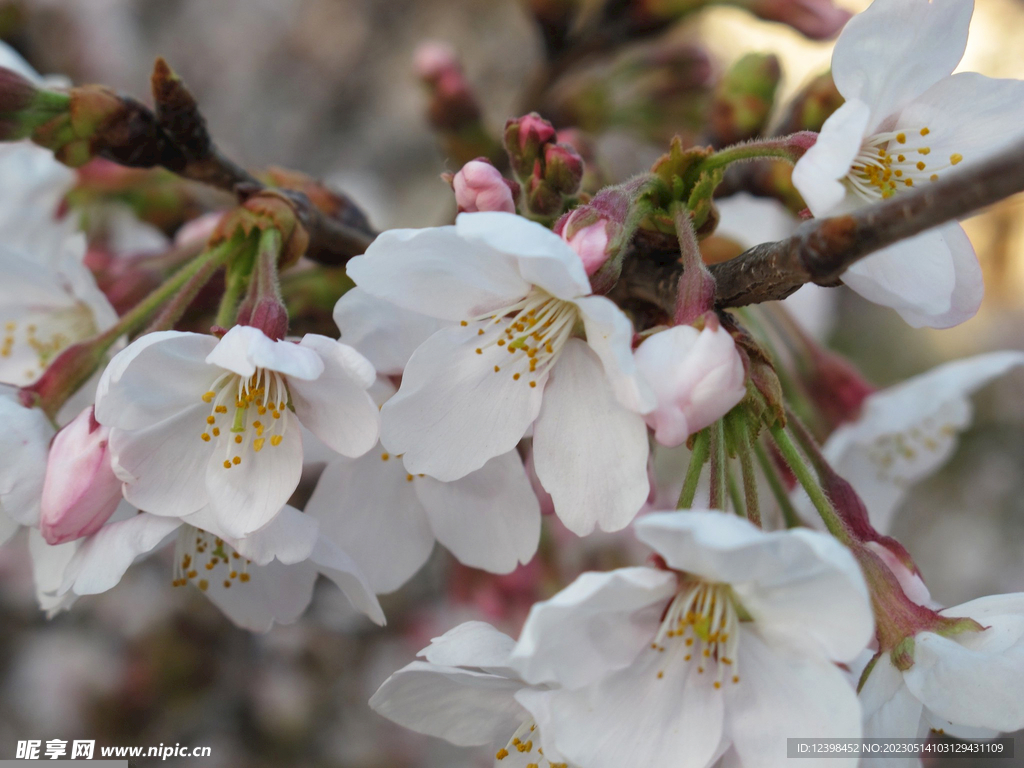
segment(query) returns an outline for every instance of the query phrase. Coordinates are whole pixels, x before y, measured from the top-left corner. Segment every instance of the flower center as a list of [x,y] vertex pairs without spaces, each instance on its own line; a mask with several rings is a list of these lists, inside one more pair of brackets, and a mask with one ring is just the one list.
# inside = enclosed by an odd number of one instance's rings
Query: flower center
[[553,365],[573,332],[579,317],[579,309],[571,302],[558,299],[535,286],[525,298],[493,313],[462,322],[462,326],[478,325],[478,336],[482,337],[475,353],[483,354],[484,350],[495,346],[506,349],[509,354],[508,362],[494,365],[494,373],[512,376],[512,380],[528,382],[530,387],[536,387],[538,379]]
[[521,765],[526,759],[525,768],[569,768],[568,763],[552,763],[544,757],[542,748],[538,746],[539,742],[539,735],[535,721],[531,718],[521,724],[505,746],[496,753],[496,761],[503,761],[508,759],[509,768],[513,765]]
[[41,375],[57,355],[73,343],[80,341],[93,335],[97,331],[91,310],[84,304],[75,305],[48,312],[38,312],[7,321],[3,323],[3,333],[0,339],[0,381],[20,385],[32,383]]
[[950,423],[941,423],[931,416],[904,432],[890,433],[879,436],[867,448],[868,456],[878,471],[878,479],[902,485],[906,485],[918,479],[920,472],[921,457],[930,453],[939,456],[945,455],[956,435],[956,427]]
[[242,454],[251,448],[257,454],[268,444],[273,447],[280,446],[287,428],[287,419],[282,417],[289,406],[289,395],[284,376],[276,372],[261,368],[247,378],[229,372],[220,376],[201,399],[213,407],[206,419],[207,429],[200,436],[205,443],[215,440],[224,448],[223,468],[229,469],[242,463]]
[[234,582],[246,583],[250,581],[248,570],[251,561],[242,557],[228,546],[223,540],[192,526],[186,525],[181,527],[176,545],[173,587],[183,586],[191,581],[202,591],[207,591],[212,583],[221,580],[225,589],[229,589]]
[[937,181],[941,172],[961,162],[964,157],[957,152],[938,162],[930,157],[931,151],[925,139],[931,131],[927,126],[917,131],[906,130],[878,133],[866,139],[845,178],[850,188],[862,198],[869,202],[891,197],[899,191],[913,187],[917,184]]
[[[681,589],[669,606],[651,648],[663,653],[671,644],[675,651],[685,650],[684,661],[697,663],[697,672],[703,675],[708,665],[714,664],[716,668],[715,688],[720,689],[724,678],[729,676],[734,684],[739,682],[736,655],[739,637],[738,630],[739,618],[735,599],[728,585],[696,581]],[[659,671],[658,677],[663,678],[663,672]]]

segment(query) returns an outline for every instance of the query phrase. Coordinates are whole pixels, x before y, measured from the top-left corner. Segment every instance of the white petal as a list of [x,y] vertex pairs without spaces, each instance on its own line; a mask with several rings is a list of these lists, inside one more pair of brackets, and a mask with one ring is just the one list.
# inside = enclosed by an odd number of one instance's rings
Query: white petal
[[539,543],[541,524],[540,508],[517,452],[511,451],[491,460],[480,469],[450,483],[444,483],[429,477],[415,478],[412,483],[426,513],[435,537],[463,564],[495,573],[508,573],[531,560]]
[[465,320],[508,305],[527,295],[531,286],[519,273],[515,261],[480,242],[463,238],[453,226],[415,230],[390,230],[377,237],[364,255],[353,258],[347,265],[347,273],[356,284],[368,293],[411,311],[448,321]]
[[0,433],[0,513],[18,523],[25,525],[38,525],[40,503],[45,475],[49,444],[54,431],[42,410],[26,408],[17,400],[16,390],[0,386],[0,415],[4,428]]
[[838,90],[847,100],[859,99],[872,107],[872,132],[887,117],[894,114],[942,78],[950,74],[960,61],[966,47],[969,26],[974,4],[973,0],[945,0],[939,3],[928,0],[890,0],[874,3],[865,11],[853,17],[846,25],[835,46],[832,62],[832,74]]
[[326,467],[306,507],[307,513],[320,520],[322,533],[351,555],[362,569],[375,593],[387,593],[398,589],[425,563],[434,546],[434,535],[401,460],[393,456],[382,462],[380,449],[354,460],[341,459]]
[[949,328],[973,318],[980,307],[984,293],[984,285],[982,271],[972,244],[961,226],[954,222],[946,225],[940,229],[945,247],[949,250],[954,273],[954,283],[950,299],[950,305],[947,311],[935,314],[927,314],[912,308],[897,309],[902,318],[913,327]]
[[848,173],[864,139],[870,114],[870,108],[860,100],[849,100],[826,120],[816,142],[799,160],[793,170],[792,181],[814,215],[823,216],[835,210],[847,196],[848,192],[842,181]]
[[959,229],[959,225],[954,222],[899,242],[853,264],[842,276],[843,283],[873,303],[894,308],[910,325],[931,324],[930,318],[942,318],[953,310],[952,300],[957,277],[951,243],[946,236],[947,231],[951,232],[952,245],[957,245],[953,231]]
[[75,602],[76,597],[72,592],[57,596],[64,579],[64,575],[68,565],[81,545],[81,541],[71,541],[55,546],[48,544],[37,528],[31,528],[28,532],[28,547],[31,558],[33,580],[36,588],[36,597],[41,610],[51,616],[55,613],[68,608]]
[[624,408],[615,397],[602,373],[600,362],[588,346],[574,338],[567,343],[551,375],[540,414],[534,427],[534,460],[537,476],[554,501],[555,511],[566,526],[579,536],[588,535],[596,525],[606,531],[618,530],[629,524],[647,499],[650,487],[647,472],[648,443],[646,426],[641,416]]
[[206,425],[204,419],[209,413],[209,406],[198,400],[196,404],[152,426],[128,431],[119,429],[112,430],[109,443],[113,466],[119,478],[125,481],[124,497],[136,507],[160,516],[184,516],[204,507],[208,500],[205,476],[212,452],[212,444],[203,442],[200,437]]
[[414,353],[407,366],[399,392],[383,406],[382,442],[392,453],[404,455],[404,462],[410,472],[427,474],[444,481],[454,480],[482,467],[489,459],[512,450],[523,436],[540,410],[546,375],[538,380],[538,387],[529,387],[526,377],[514,381],[511,370],[493,371],[507,362],[509,356],[502,347],[491,345],[478,354],[477,330],[471,326],[444,329],[434,334]]
[[322,536],[318,539],[309,560],[315,564],[320,573],[330,579],[345,595],[354,607],[381,627],[386,623],[383,611],[366,578],[359,567],[349,554],[342,550],[326,537]]
[[660,653],[649,648],[635,664],[612,675],[598,684],[579,690],[557,690],[550,693],[550,703],[545,713],[551,719],[539,723],[540,729],[570,763],[591,768],[620,768],[626,764],[649,768],[705,768],[718,753],[723,733],[723,696],[713,689],[709,674],[698,674],[696,664],[683,661],[683,653]]
[[187,517],[184,522],[224,538],[236,552],[257,565],[265,565],[276,559],[285,564],[294,564],[308,559],[320,534],[319,520],[290,506],[285,506],[267,525],[243,538],[234,538],[222,532],[217,525],[216,520],[207,508]]
[[617,398],[625,408],[641,414],[650,412],[655,406],[654,393],[639,372],[632,353],[633,328],[628,318],[612,301],[602,296],[592,296],[578,299],[574,302],[580,310],[586,331],[587,343],[600,359],[604,373],[610,382]]
[[482,243],[493,249],[516,259],[519,272],[528,283],[538,286],[558,298],[567,300],[591,294],[591,287],[582,261],[566,241],[546,227],[523,217],[503,212],[461,213],[456,220],[456,229],[460,236],[468,240]]
[[376,378],[371,364],[352,347],[322,336],[307,334],[298,348],[314,350],[324,365],[323,374],[313,380],[289,379],[289,390],[297,418],[331,448],[342,455],[352,457],[364,454],[376,445],[379,438],[380,420],[379,410],[367,390]]
[[116,355],[108,366],[99,385],[95,414],[98,421],[106,426],[124,429],[136,429],[154,425],[177,414],[193,404],[203,405],[202,397],[218,374],[218,370],[203,361],[218,342],[214,337],[202,334],[165,331],[144,335]]
[[212,579],[204,593],[229,619],[242,628],[257,632],[266,632],[275,624],[288,624],[296,621],[310,603],[317,574],[315,568],[308,563],[286,565],[275,561],[263,566],[249,568],[250,581],[243,583],[235,581],[230,587],[225,587],[222,580]]
[[[745,768],[773,768],[787,763],[787,739],[856,739],[861,737],[861,711],[856,692],[839,669],[820,657],[767,645],[754,633],[741,628],[737,661],[740,683],[723,682],[727,704],[728,734]],[[857,758],[845,759],[830,755],[819,759],[810,758],[803,761],[816,768],[857,765]]]
[[473,667],[488,670],[507,668],[508,659],[515,645],[515,640],[499,631],[489,624],[479,621],[470,621],[459,625],[441,636],[431,640],[430,645],[418,654],[432,664],[453,667]]
[[892,664],[888,654],[882,654],[875,663],[859,694],[862,705],[864,724],[864,737],[869,738],[917,738],[921,727],[923,705],[909,691],[904,683],[902,674]]
[[914,665],[903,674],[908,689],[936,715],[961,725],[1012,731],[1024,728],[1024,703],[1017,688],[1007,682],[1024,679],[1024,594],[996,596],[986,611],[975,611],[971,608],[986,607],[983,600],[944,610],[946,616],[979,616],[977,620],[988,628],[982,632],[962,634],[948,639],[932,633],[920,633],[915,638]]
[[439,737],[459,746],[475,746],[488,745],[500,739],[507,740],[526,717],[526,713],[514,698],[515,691],[523,687],[521,682],[490,674],[461,669],[437,666],[424,662],[415,661],[391,675],[371,698],[369,704],[377,713],[415,732]]
[[641,650],[650,646],[667,602],[676,590],[676,579],[673,573],[642,567],[618,569],[607,573],[586,572],[553,597],[533,606],[521,632],[511,663],[526,681],[533,683],[552,682],[571,688],[585,686],[631,664]]
[[[964,72],[940,80],[903,110],[894,128],[915,131],[927,126],[929,132],[926,137],[913,136],[909,147],[928,146],[930,155],[922,158],[929,166],[946,167],[938,172],[941,178],[956,173],[1001,151],[1024,135],[1024,82],[1018,80],[989,78],[974,72]],[[947,167],[952,154],[961,154],[963,163],[955,167]]]
[[660,553],[670,567],[696,574],[710,581],[730,584],[757,624],[758,631],[774,640],[798,646],[808,645],[834,660],[845,661],[855,658],[866,646],[873,633],[873,621],[866,584],[853,556],[831,536],[803,529],[765,533],[738,516],[714,511],[687,511],[648,514],[636,523],[637,537]]
[[283,508],[298,485],[302,469],[302,453],[300,423],[289,410],[281,416],[287,420],[281,443],[276,446],[268,444],[260,451],[245,451],[240,464],[224,468],[225,456],[218,450],[211,453],[205,469],[205,481],[211,513],[228,536],[240,538],[262,528]]
[[428,316],[407,310],[371,295],[359,287],[355,287],[343,295],[335,305],[333,317],[341,332],[342,341],[362,353],[380,373],[387,375],[400,375],[414,350],[431,335],[444,326],[443,322]]
[[799,221],[787,207],[773,198],[756,197],[746,192],[740,192],[720,200],[716,199],[715,204],[720,216],[720,220],[715,230],[715,236],[728,238],[746,250],[762,243],[781,240],[792,235]]
[[250,377],[260,368],[276,371],[296,380],[312,380],[320,376],[325,368],[323,362],[314,351],[288,341],[274,341],[254,327],[237,325],[231,328],[206,357],[206,362],[245,377]]
[[137,557],[148,554],[155,549],[182,524],[182,520],[141,513],[127,520],[107,524],[95,534],[85,539],[65,570],[61,593],[71,589],[77,594],[81,595],[101,593],[115,586]]

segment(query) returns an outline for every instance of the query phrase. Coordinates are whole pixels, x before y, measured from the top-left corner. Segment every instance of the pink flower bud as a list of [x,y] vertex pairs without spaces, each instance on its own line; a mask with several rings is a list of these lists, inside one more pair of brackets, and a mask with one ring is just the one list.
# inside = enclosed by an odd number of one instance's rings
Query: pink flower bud
[[608,222],[604,220],[600,220],[578,230],[569,238],[567,242],[579,256],[583,263],[588,276],[593,275],[606,261],[608,257],[608,248],[610,240],[608,233]]
[[508,120],[505,127],[504,138],[504,145],[514,171],[519,179],[525,183],[534,173],[542,171],[540,161],[544,153],[544,145],[555,142],[556,132],[551,123],[543,119],[536,113],[531,113],[522,117]]
[[545,146],[544,157],[544,179],[553,189],[564,195],[573,195],[578,191],[584,172],[584,164],[581,157],[574,148],[566,144],[549,144]]
[[415,72],[423,81],[434,81],[453,69],[457,70],[460,68],[457,56],[453,48],[446,43],[435,41],[426,41],[418,46],[414,54],[413,63]]
[[493,165],[483,160],[471,160],[454,177],[452,181],[459,212],[495,211],[515,213],[515,204],[509,183]]
[[653,389],[658,403],[655,410],[645,416],[648,425],[655,430],[655,439],[669,448],[682,444],[688,436],[708,426],[723,416],[743,399],[747,393],[744,366],[731,335],[715,323],[709,323],[701,332],[689,325],[676,326],[655,334],[643,342],[634,354],[637,367]]
[[91,405],[81,413],[54,437],[50,449],[41,501],[40,531],[48,544],[57,545],[89,535],[97,531],[115,511],[122,497],[121,482],[114,474],[108,447],[109,429],[96,422]]
[[751,0],[749,7],[754,14],[765,20],[782,22],[797,30],[809,38],[816,40],[830,39],[839,33],[852,14],[848,11],[835,5],[831,0]]

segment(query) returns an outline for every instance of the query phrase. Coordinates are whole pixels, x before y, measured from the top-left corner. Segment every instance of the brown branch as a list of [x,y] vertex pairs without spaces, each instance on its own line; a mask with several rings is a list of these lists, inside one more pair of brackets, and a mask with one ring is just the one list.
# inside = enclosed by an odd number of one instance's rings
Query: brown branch
[[[944,223],[963,217],[1024,190],[1024,143],[1019,143],[994,157],[922,187],[844,215],[804,222],[791,237],[777,242],[761,244],[728,261],[710,266],[717,282],[716,301],[719,307],[737,307],[785,298],[808,282],[832,287],[852,264],[876,251]],[[663,253],[648,252],[637,244],[625,263],[616,295],[650,302],[669,314],[673,314],[682,264]]]

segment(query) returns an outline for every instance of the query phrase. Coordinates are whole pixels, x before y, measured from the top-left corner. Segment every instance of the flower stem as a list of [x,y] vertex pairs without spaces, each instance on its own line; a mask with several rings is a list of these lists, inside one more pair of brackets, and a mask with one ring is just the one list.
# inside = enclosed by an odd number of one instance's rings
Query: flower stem
[[757,526],[762,527],[756,478],[751,450],[751,438],[748,426],[746,410],[739,408],[733,411],[726,417],[730,443],[739,459],[743,480],[746,517]]
[[792,503],[778,470],[759,441],[753,443],[753,451],[764,474],[774,497],[779,505],[787,528],[801,527],[802,523]]
[[145,332],[148,333],[172,329],[177,322],[195,299],[198,294],[225,262],[229,256],[234,244],[229,241],[217,246],[208,252],[212,257],[201,263],[198,267],[188,278],[179,291],[164,307]]
[[787,463],[810,498],[829,532],[839,540],[848,545],[852,543],[849,530],[840,518],[808,465],[792,440],[787,430],[776,423],[768,427],[772,437]]
[[695,438],[686,477],[677,504],[677,509],[686,509],[691,507],[695,496],[697,487],[703,468],[709,457],[710,432],[708,428],[698,433]]
[[747,517],[747,512],[743,494],[741,494],[733,471],[731,465],[727,462],[726,472],[727,488],[729,497],[736,514],[742,517]]
[[709,502],[710,508],[724,510],[727,490],[727,457],[724,424],[724,419],[719,419],[711,428],[711,484]]
[[115,325],[93,338],[68,347],[50,365],[37,382],[21,390],[21,399],[26,405],[40,407],[52,420],[64,404],[89,378],[100,367],[108,350],[122,336],[137,333],[157,310],[186,286],[197,274],[222,264],[229,254],[229,250],[216,248],[204,252],[184,266],[119,319]]
[[701,163],[701,171],[712,170],[725,167],[732,163],[762,159],[778,159],[796,163],[814,142],[816,135],[810,132],[802,132],[785,137],[755,141],[731,146],[716,152]]
[[214,325],[227,329],[235,324],[237,309],[243,293],[247,286],[253,269],[255,252],[240,254],[227,268],[225,290],[219,306]]

